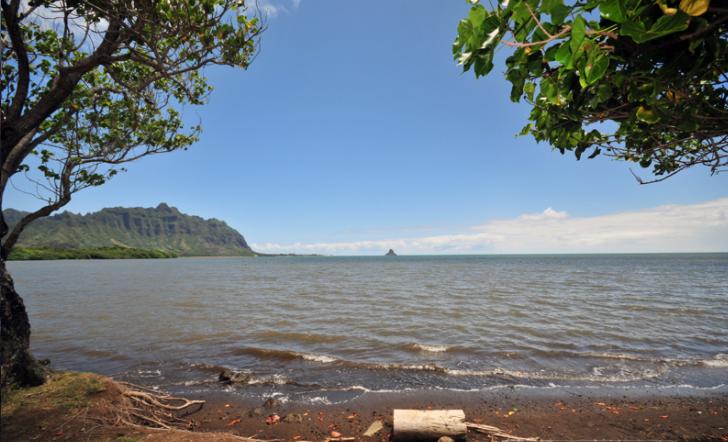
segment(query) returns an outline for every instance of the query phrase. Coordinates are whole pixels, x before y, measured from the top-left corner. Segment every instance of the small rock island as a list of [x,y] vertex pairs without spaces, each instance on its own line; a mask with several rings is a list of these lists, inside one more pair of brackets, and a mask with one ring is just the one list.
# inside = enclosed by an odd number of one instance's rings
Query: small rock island
[[385,256],[397,256],[397,255],[394,251],[393,249],[389,249],[389,250],[386,254]]

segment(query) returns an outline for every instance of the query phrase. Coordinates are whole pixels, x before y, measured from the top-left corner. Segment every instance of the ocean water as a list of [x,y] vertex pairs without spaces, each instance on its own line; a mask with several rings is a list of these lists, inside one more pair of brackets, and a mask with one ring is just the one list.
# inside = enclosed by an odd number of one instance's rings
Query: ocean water
[[[277,395],[291,400],[333,402],[346,400],[369,391],[442,390],[478,390],[516,386],[524,388],[584,388],[601,387],[658,389],[728,390],[728,254],[668,254],[664,255],[588,255],[361,257],[194,258],[165,260],[130,260],[11,262],[9,267],[31,315],[33,352],[59,369],[89,370],[177,392],[230,390],[249,397]],[[226,387],[216,381],[222,367],[245,374],[244,383]]]

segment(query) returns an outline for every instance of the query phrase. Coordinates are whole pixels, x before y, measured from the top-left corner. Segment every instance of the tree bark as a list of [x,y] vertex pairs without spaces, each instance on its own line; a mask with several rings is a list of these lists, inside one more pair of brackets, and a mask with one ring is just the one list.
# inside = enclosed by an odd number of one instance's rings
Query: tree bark
[[[0,384],[3,388],[11,385],[22,386],[32,386],[42,384],[45,379],[43,367],[33,358],[29,351],[30,337],[30,326],[28,316],[22,299],[15,290],[12,278],[6,267],[5,259],[0,259]],[[3,236],[8,229],[0,212],[0,230]]]
[[393,412],[393,439],[397,441],[426,441],[430,440],[435,441],[444,435],[457,440],[464,439],[467,433],[464,410],[421,410],[395,409]]

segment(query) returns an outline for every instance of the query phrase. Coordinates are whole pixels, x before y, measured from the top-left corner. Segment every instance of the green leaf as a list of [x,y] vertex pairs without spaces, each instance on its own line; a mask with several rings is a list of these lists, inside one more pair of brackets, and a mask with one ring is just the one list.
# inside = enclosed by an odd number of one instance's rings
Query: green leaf
[[552,45],[544,52],[544,56],[543,58],[545,62],[557,61],[556,60],[556,54],[558,50],[559,50],[561,46],[559,45]]
[[543,0],[542,10],[551,16],[551,22],[555,25],[561,25],[566,17],[570,13],[570,8],[565,5],[564,4],[563,0]]
[[552,10],[563,4],[563,0],[543,0],[542,4],[542,8],[544,12],[550,14]]
[[486,16],[487,12],[482,5],[474,5],[471,9],[468,15],[468,21],[472,24],[473,28],[478,28],[483,22]]
[[597,147],[593,151],[588,157],[588,159],[592,159],[599,155],[601,153],[601,149]]
[[571,11],[570,8],[562,4],[553,9],[550,13],[553,24],[558,25],[562,25],[565,19]]
[[613,22],[621,24],[627,19],[627,12],[625,7],[624,0],[607,0],[600,5],[600,10],[601,16]]
[[651,124],[655,124],[659,121],[659,117],[651,110],[641,105],[637,110],[636,115],[637,119],[645,123]]
[[551,79],[554,77],[550,77],[543,80],[541,84],[541,93],[549,102],[553,102],[556,98],[557,90],[553,80]]
[[562,44],[556,52],[555,56],[555,60],[561,64],[561,65],[566,67],[570,69],[573,68],[572,59],[572,54],[568,44]]
[[478,54],[475,59],[474,66],[474,70],[477,77],[486,75],[491,71],[493,67],[493,61],[492,63],[494,53],[493,51],[489,51],[484,53]]
[[571,32],[570,48],[571,50],[573,61],[575,61],[579,59],[583,51],[583,44],[585,39],[586,31],[586,23],[583,17],[580,15],[574,20]]
[[631,20],[626,21],[622,26],[619,32],[622,35],[631,37],[635,42],[639,44],[658,38],[677,32],[684,30],[689,26],[689,16],[681,11],[672,16],[668,15],[661,16],[653,25],[649,30],[646,30],[643,22],[639,21]]
[[527,21],[532,21],[531,14],[529,11],[526,1],[518,1],[513,8],[513,13],[512,18],[517,24],[521,24]]
[[525,83],[524,87],[524,91],[529,101],[532,101],[533,99],[535,89],[535,85],[534,83],[529,81]]
[[590,52],[584,70],[586,83],[591,86],[602,78],[606,72],[609,65],[609,56],[597,46],[594,46]]
[[610,85],[603,82],[598,85],[596,89],[596,98],[598,103],[601,103],[607,100],[612,94],[612,89]]
[[649,32],[662,36],[687,29],[689,22],[689,16],[684,13],[680,12],[672,16],[665,15],[658,19],[652,27]]

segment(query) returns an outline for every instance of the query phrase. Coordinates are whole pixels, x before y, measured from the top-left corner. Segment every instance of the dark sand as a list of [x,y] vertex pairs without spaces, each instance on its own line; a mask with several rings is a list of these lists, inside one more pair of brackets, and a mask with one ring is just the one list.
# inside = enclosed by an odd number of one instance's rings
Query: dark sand
[[[512,434],[524,437],[540,437],[545,440],[675,440],[728,441],[728,395],[724,392],[685,395],[674,392],[605,391],[597,389],[561,389],[547,390],[506,388],[501,390],[482,392],[426,392],[368,393],[348,402],[337,405],[312,405],[289,403],[264,405],[258,401],[254,402],[239,394],[222,392],[206,396],[208,402],[200,411],[189,416],[195,423],[197,431],[223,431],[266,439],[303,440],[324,440],[333,431],[362,440],[390,440],[393,408],[436,409],[454,408],[464,409],[468,421],[496,426]],[[369,425],[378,418],[385,422],[385,428],[374,438],[361,437]],[[490,441],[489,437],[470,431],[467,440]],[[266,417],[276,414],[282,421],[272,425],[266,424]]]

